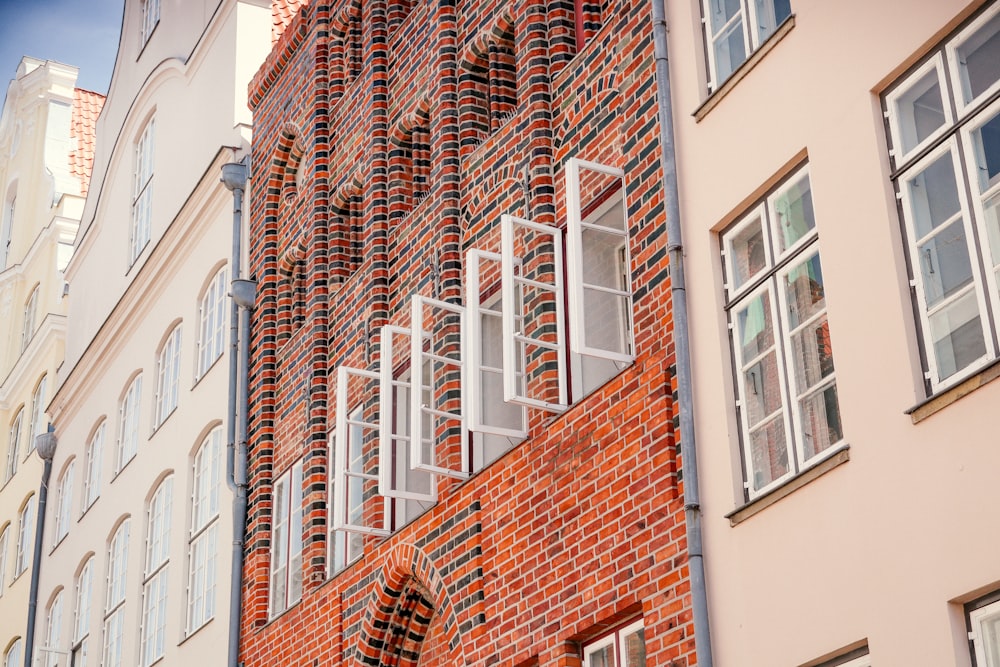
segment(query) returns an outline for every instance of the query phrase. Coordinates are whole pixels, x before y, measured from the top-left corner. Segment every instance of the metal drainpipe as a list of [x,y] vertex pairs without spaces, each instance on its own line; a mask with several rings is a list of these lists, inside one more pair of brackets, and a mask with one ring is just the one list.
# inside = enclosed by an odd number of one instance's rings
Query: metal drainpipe
[[[231,309],[231,321],[226,469],[227,473],[227,484],[234,494],[232,511],[233,529],[231,564],[228,652],[227,664],[231,667],[238,667],[241,610],[244,537],[247,513],[247,486],[245,456],[246,402],[237,400],[246,397],[246,366],[241,364],[244,354],[242,342],[248,339],[249,319],[241,337],[239,331],[240,317],[237,284],[248,282],[241,280],[241,246],[243,198],[249,169],[243,161],[223,164],[221,181],[234,195],[233,219]],[[243,447],[236,448],[237,422],[242,425]]]
[[665,13],[665,0],[651,0],[660,134],[661,158],[663,170],[668,259],[670,272],[677,382],[685,513],[696,655],[698,667],[712,667],[713,663],[705,574],[693,404],[688,314],[680,217],[667,42],[667,25]]
[[36,451],[44,463],[43,475],[40,485],[36,510],[36,522],[31,577],[30,582],[27,625],[25,639],[24,667],[31,667],[34,653],[34,641],[38,595],[40,568],[42,556],[43,537],[48,489],[57,440],[54,434],[50,431],[36,436]]

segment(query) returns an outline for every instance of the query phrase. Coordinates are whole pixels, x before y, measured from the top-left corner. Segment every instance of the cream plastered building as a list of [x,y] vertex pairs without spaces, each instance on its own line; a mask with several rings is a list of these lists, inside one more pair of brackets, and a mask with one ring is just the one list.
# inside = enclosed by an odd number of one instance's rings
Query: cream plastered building
[[1000,452],[996,417],[1000,399],[1000,289],[996,267],[1000,258],[1000,3],[962,0],[669,0],[666,5],[693,368],[694,403],[714,665],[774,667],[813,665],[959,667],[1000,665]]
[[94,172],[73,256],[66,272],[69,305],[66,355],[50,410],[57,439],[39,593],[35,664],[104,666],[221,664],[227,655],[232,524],[225,468],[229,345],[229,288],[234,199],[220,181],[220,165],[244,157],[250,137],[247,84],[270,48],[270,3],[251,0],[169,2],[126,0],[118,53],[106,104],[98,124]]
[[8,87],[6,100],[0,119],[0,371],[0,545],[0,654],[4,664],[19,664],[24,653],[35,530],[43,464],[35,453],[34,436],[49,428],[45,408],[52,395],[57,370],[63,358],[66,334],[66,308],[63,272],[70,257],[84,203],[93,155],[94,125],[104,97],[75,87],[79,69],[59,63],[24,57]]

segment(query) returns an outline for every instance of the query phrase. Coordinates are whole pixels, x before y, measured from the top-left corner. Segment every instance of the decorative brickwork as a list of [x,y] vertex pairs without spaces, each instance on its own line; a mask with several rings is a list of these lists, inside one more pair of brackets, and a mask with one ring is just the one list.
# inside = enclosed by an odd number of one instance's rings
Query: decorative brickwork
[[[437,3],[351,0],[305,3],[293,19],[275,10],[285,28],[249,89],[255,127],[250,212],[250,269],[260,283],[251,354],[250,495],[241,658],[246,665],[581,665],[580,643],[620,622],[642,616],[649,665],[695,665],[673,407],[673,351],[649,8],[644,0],[617,0],[604,3],[462,0]],[[568,369],[566,407],[526,410],[526,439],[470,433],[459,419],[471,379],[444,364],[470,349],[456,312],[467,306],[467,250],[501,254],[501,214],[514,215],[559,231],[554,236],[518,227],[516,275],[529,281],[518,301],[523,332],[544,341],[573,324],[557,298],[532,286],[567,281],[560,243],[567,233],[566,162],[570,157],[600,163],[625,176],[613,187],[580,183],[580,192],[598,205],[611,194],[623,201],[625,247],[616,251],[631,284],[630,363],[620,363],[591,392],[570,381],[587,367],[564,342],[557,350],[539,345],[520,366],[526,390],[552,404],[560,402],[560,368]],[[427,443],[435,454],[437,503],[379,496],[378,420],[409,423],[403,403],[391,417],[380,402],[380,346],[385,326],[425,330],[429,375],[392,357],[393,377],[430,377]],[[275,619],[268,619],[268,578],[273,479],[304,457],[303,594],[300,602]],[[337,558],[362,556],[334,572],[330,488],[337,450],[349,469],[335,490],[345,496],[352,526],[373,528],[337,544]],[[479,301],[492,304],[500,293],[500,260],[488,259],[481,268]],[[333,443],[339,392],[347,409],[344,438]],[[347,386],[337,387],[340,367],[359,369]],[[391,467],[397,483],[406,466],[398,456]],[[412,296],[424,297],[424,309],[412,311]]]

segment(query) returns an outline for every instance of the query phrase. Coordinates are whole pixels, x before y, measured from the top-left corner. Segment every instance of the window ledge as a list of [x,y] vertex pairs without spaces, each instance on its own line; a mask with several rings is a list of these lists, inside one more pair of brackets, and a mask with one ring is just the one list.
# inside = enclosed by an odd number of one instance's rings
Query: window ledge
[[711,93],[708,97],[692,114],[697,122],[701,121],[744,77],[791,31],[795,24],[795,15],[791,13],[777,28],[774,33],[737,68],[724,82]]
[[974,391],[1000,377],[1000,358],[990,364],[959,383],[935,394],[907,409],[903,412],[909,415],[914,425],[956,402]]
[[730,520],[731,526],[735,526],[773,505],[790,494],[833,469],[849,461],[849,445],[842,445],[838,451],[803,471],[783,484],[739,507],[724,516]]
[[188,630],[181,640],[177,644],[177,646],[181,646],[210,624],[214,619],[214,614],[194,629]]

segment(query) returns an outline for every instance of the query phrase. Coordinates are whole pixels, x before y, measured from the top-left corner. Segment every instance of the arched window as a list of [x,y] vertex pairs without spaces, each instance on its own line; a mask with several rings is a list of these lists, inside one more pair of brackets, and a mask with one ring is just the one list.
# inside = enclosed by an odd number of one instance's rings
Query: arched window
[[47,399],[47,375],[43,375],[36,386],[32,396],[31,411],[31,418],[28,443],[25,449],[25,458],[35,450],[35,438],[39,435],[47,432],[48,428],[48,421],[44,411],[45,404]]
[[4,659],[4,667],[21,667],[23,661],[22,656],[22,641],[19,637],[10,645],[5,654]]
[[146,566],[144,571],[141,646],[141,665],[147,667],[164,655],[165,643],[165,620],[168,577],[170,515],[172,504],[172,476],[168,476],[162,481],[150,500],[147,512]]
[[21,351],[23,352],[27,347],[34,333],[36,327],[37,305],[40,286],[36,284],[25,303],[23,317],[23,323],[21,343]]
[[[135,145],[135,159],[133,179],[133,202],[129,244],[129,266],[133,264],[147,244],[150,238],[152,208],[151,204],[153,188],[154,120],[150,118]],[[156,5],[158,14],[158,0],[147,0],[146,5]]]
[[190,575],[186,630],[188,634],[198,629],[214,616],[217,530],[219,513],[219,494],[221,471],[220,459],[222,434],[222,427],[216,427],[206,437],[194,455],[193,464],[193,482],[191,523],[189,549]]
[[227,267],[223,266],[217,273],[205,290],[200,300],[200,330],[198,348],[198,360],[197,377],[202,377],[222,354],[224,349],[224,343],[226,300]]
[[75,467],[75,459],[71,459],[65,467],[57,482],[57,496],[55,508],[55,517],[53,546],[57,545],[68,533],[71,517],[72,496],[73,492]]
[[140,403],[142,387],[142,377],[141,373],[135,377],[122,397],[119,408],[119,431],[118,446],[115,469],[116,474],[121,471],[124,467],[137,454],[138,440],[138,427],[140,411]]
[[9,545],[10,525],[8,522],[0,532],[0,597],[2,597],[6,584],[7,560],[7,556]]
[[181,327],[178,323],[167,337],[160,350],[158,357],[158,373],[156,403],[155,425],[159,426],[177,408],[180,364]]
[[14,572],[15,579],[28,568],[33,550],[33,540],[35,524],[35,498],[33,494],[23,504],[19,513],[19,530]]
[[44,659],[46,667],[54,667],[58,665],[60,654],[56,651],[60,649],[60,641],[62,621],[63,603],[63,592],[61,589],[52,600],[47,610],[46,619],[47,620],[46,627],[45,648],[51,650],[42,653],[41,657]]
[[120,667],[122,662],[122,652],[125,618],[124,604],[126,589],[128,545],[130,528],[130,519],[126,518],[119,526],[109,544],[108,553],[108,570],[104,628],[104,667]]
[[75,582],[75,592],[76,596],[74,622],[72,641],[72,664],[86,666],[87,647],[90,627],[90,618],[92,603],[94,568],[94,556],[90,555],[80,570]]
[[11,479],[16,474],[20,458],[19,452],[21,437],[23,415],[24,409],[19,409],[10,427],[4,481]]
[[86,476],[84,482],[83,511],[87,510],[96,500],[100,494],[101,477],[103,461],[103,454],[106,420],[102,420],[92,436],[88,444],[86,456]]

